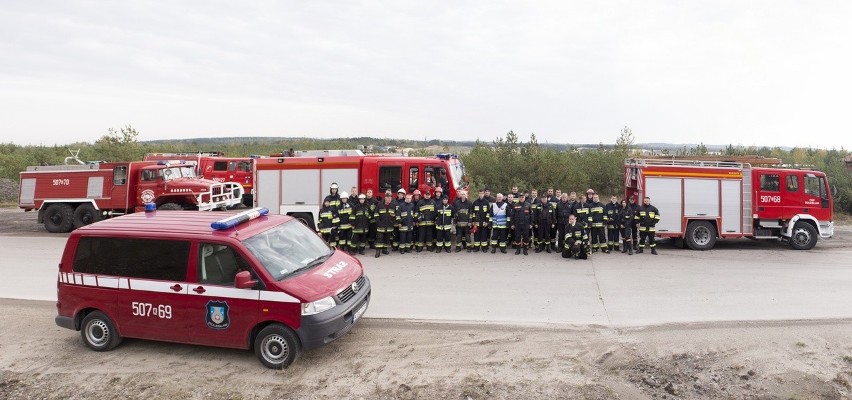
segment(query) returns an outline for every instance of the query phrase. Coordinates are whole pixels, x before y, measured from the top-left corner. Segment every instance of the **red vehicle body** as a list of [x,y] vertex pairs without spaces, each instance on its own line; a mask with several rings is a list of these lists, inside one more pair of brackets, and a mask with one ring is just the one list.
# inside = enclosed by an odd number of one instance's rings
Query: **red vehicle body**
[[345,253],[332,250],[312,231],[292,218],[278,215],[264,216],[259,208],[234,214],[204,213],[160,210],[134,214],[99,222],[74,231],[68,239],[59,267],[56,325],[79,331],[85,344],[96,351],[107,351],[118,345],[124,337],[243,349],[253,348],[263,364],[271,368],[283,368],[293,362],[301,350],[317,347],[341,337],[350,330],[367,309],[371,292],[370,283],[359,261]]
[[630,159],[625,162],[625,198],[635,194],[640,205],[644,196],[650,196],[652,204],[659,209],[661,218],[656,227],[657,236],[683,239],[690,248],[700,250],[711,249],[719,238],[781,239],[795,249],[811,249],[820,237],[827,238],[833,237],[833,201],[826,175],[819,171],[796,169],[753,167],[747,163],[712,161]]
[[151,161],[136,162],[93,163],[76,165],[42,166],[28,167],[26,171],[20,173],[19,207],[27,211],[38,210],[38,222],[43,223],[49,232],[67,232],[105,218],[144,210],[147,203],[155,204],[156,208],[206,210],[230,207],[239,204],[242,200],[243,188],[237,183],[224,183],[198,178],[191,163],[174,163]]
[[244,189],[243,202],[246,206],[252,207],[253,201],[253,158],[247,157],[225,157],[224,153],[218,152],[200,152],[196,153],[149,153],[143,159],[147,161],[176,161],[183,160],[196,162],[196,173],[202,178],[220,182],[236,182],[242,185]]
[[434,190],[434,186],[441,183],[441,176],[445,177],[446,193],[452,202],[460,191],[467,188],[467,180],[462,162],[456,155],[442,154],[432,157],[418,157],[362,155],[330,155],[259,158],[255,160],[255,206],[268,208],[272,213],[297,217],[311,227],[315,227],[318,211],[332,183],[338,183],[341,193],[353,187],[361,194],[372,188],[375,197],[381,197],[386,188],[395,192],[402,187],[408,194],[416,190]]

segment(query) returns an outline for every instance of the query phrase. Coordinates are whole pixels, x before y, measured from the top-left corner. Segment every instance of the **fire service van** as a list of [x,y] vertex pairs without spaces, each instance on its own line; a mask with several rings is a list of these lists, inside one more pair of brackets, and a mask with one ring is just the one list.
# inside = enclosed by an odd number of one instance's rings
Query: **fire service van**
[[820,171],[771,167],[752,167],[750,163],[718,161],[630,159],[625,162],[625,197],[636,195],[640,205],[644,196],[648,196],[660,212],[660,220],[656,227],[657,236],[683,240],[691,248],[697,250],[712,249],[719,238],[779,239],[789,244],[793,249],[806,250],[814,247],[819,238],[833,237],[833,200],[826,175]]
[[408,193],[418,190],[431,190],[436,185],[446,186],[445,194],[453,201],[459,191],[466,189],[468,185],[463,163],[456,155],[440,154],[434,157],[414,157],[367,155],[362,153],[339,155],[330,150],[325,152],[329,154],[309,155],[300,151],[296,156],[261,158],[255,160],[255,206],[268,208],[272,214],[292,215],[314,229],[318,220],[317,213],[332,183],[337,183],[342,192],[354,186],[361,194],[372,188],[375,197],[380,197],[387,188],[395,192],[402,188]]
[[153,204],[159,209],[204,211],[229,208],[242,202],[243,188],[240,184],[231,182],[217,182],[196,176],[194,163],[159,161],[144,161],[139,162],[82,163],[74,165],[42,166],[27,167],[26,171],[20,173],[19,207],[27,211],[38,210],[38,222],[43,224],[48,232],[67,232],[106,218],[144,210],[147,204]]
[[236,182],[242,185],[244,190],[243,203],[248,207],[252,207],[253,201],[253,158],[247,157],[227,157],[221,152],[199,152],[195,153],[148,153],[143,159],[147,161],[191,161],[196,163],[196,174],[202,178],[220,182]]
[[125,338],[132,338],[252,350],[266,367],[277,369],[287,367],[296,360],[301,351],[318,347],[344,336],[368,309],[372,287],[359,261],[343,252],[332,250],[312,231],[291,217],[267,214],[268,210],[258,208],[233,214],[152,210],[102,221],[76,230],[69,237],[59,267],[56,325],[80,331],[83,342],[94,351],[112,350]]

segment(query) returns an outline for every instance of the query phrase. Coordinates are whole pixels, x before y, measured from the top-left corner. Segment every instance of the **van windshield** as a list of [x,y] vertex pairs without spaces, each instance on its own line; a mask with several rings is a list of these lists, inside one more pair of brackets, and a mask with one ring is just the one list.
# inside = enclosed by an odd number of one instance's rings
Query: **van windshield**
[[296,220],[291,220],[254,236],[244,241],[245,246],[270,274],[274,279],[280,281],[297,272],[318,265],[332,254],[333,250],[328,247],[325,242],[312,231],[300,222]]

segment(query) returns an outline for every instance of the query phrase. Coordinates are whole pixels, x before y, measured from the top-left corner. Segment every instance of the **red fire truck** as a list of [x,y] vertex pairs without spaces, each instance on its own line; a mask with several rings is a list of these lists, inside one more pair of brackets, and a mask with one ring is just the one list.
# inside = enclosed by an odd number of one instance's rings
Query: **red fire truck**
[[310,227],[314,227],[319,209],[325,196],[329,194],[329,188],[332,183],[338,183],[341,193],[355,186],[361,194],[372,188],[376,197],[380,197],[387,188],[395,192],[401,188],[410,193],[417,189],[430,190],[435,184],[447,186],[447,194],[452,202],[459,191],[468,187],[463,162],[454,154],[440,154],[434,157],[414,157],[367,155],[359,152],[341,150],[306,153],[301,152],[292,157],[275,157],[255,159],[255,206],[268,208],[272,214],[291,215],[301,220]]
[[253,204],[253,158],[247,157],[225,157],[224,152],[213,151],[211,152],[181,153],[149,153],[143,159],[147,161],[192,161],[196,163],[196,172],[200,177],[220,182],[238,182],[244,187],[243,203],[249,207]]
[[719,161],[638,159],[628,159],[625,163],[625,197],[637,195],[637,204],[641,204],[644,196],[648,196],[660,212],[660,221],[656,226],[657,236],[683,240],[691,248],[697,250],[712,249],[719,238],[781,239],[795,249],[805,250],[813,248],[820,237],[829,238],[833,236],[833,202],[826,175],[820,171],[771,167],[753,167],[750,163]]
[[164,161],[141,161],[139,162],[85,163],[77,165],[41,166],[28,167],[26,171],[20,173],[19,207],[27,211],[38,210],[38,222],[43,223],[50,233],[66,232],[98,221],[104,218],[145,210],[146,204],[153,204],[160,209],[204,211],[230,207],[241,203],[243,191],[241,184],[230,182],[222,183],[197,177],[194,163],[176,163]]

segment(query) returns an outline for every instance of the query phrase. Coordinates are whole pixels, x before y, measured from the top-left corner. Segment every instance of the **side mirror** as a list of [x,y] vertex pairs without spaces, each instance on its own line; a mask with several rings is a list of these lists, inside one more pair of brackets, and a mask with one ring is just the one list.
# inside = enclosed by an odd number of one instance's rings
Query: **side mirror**
[[835,198],[837,197],[838,190],[836,185],[832,185],[831,188],[832,197]]
[[235,287],[239,289],[250,289],[254,288],[258,281],[251,279],[251,273],[248,271],[241,271],[236,274],[235,279]]

